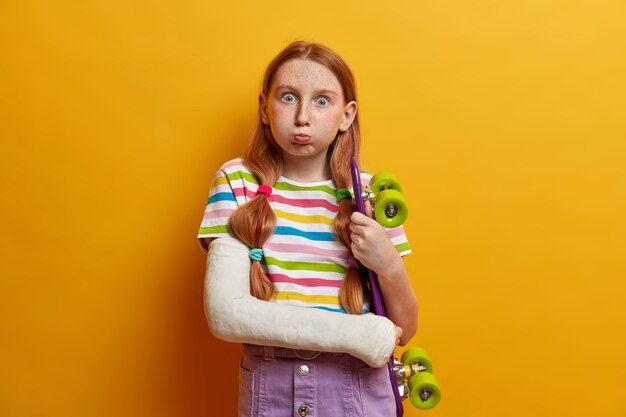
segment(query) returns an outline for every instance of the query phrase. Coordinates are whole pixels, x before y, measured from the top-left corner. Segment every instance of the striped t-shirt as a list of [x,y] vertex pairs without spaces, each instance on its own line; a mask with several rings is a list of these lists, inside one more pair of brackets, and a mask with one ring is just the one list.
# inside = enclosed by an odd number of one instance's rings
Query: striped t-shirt
[[[347,271],[348,249],[334,238],[332,223],[338,211],[335,186],[332,180],[304,184],[281,176],[273,186],[269,202],[277,218],[276,229],[263,246],[265,270],[274,287],[274,293],[270,301],[282,304],[310,307],[345,313],[339,302],[339,289]],[[244,164],[240,157],[224,164],[213,178],[208,202],[197,238],[219,237],[228,234],[228,221],[231,214],[239,207],[255,197],[260,182]],[[401,226],[393,229],[386,229],[390,239],[402,256],[411,253],[404,230]],[[372,176],[362,172],[361,182],[368,185]]]

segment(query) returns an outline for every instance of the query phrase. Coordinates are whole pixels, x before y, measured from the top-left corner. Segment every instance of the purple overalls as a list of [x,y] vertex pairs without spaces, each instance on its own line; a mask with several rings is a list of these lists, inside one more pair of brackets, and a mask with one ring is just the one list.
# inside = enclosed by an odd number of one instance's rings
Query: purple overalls
[[387,367],[371,368],[362,361],[348,354],[334,353],[322,353],[309,351],[245,344],[240,371],[238,417],[394,417],[396,412],[392,388]]

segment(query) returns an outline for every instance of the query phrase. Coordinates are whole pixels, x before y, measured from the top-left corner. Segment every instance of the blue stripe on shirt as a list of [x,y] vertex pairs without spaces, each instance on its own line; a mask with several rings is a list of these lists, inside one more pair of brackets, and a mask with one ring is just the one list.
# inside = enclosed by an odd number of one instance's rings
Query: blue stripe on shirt
[[[347,314],[347,312],[345,309],[341,308],[331,308],[323,306],[314,306],[310,308],[314,308],[332,312],[344,313]],[[366,314],[369,313],[369,310],[365,308],[364,308],[362,312],[362,314]]]
[[306,238],[310,240],[321,241],[331,241],[335,240],[333,234],[329,232],[313,232],[303,231],[292,227],[284,226],[279,226],[274,229],[274,234],[279,235],[298,236]]
[[313,308],[327,311],[334,312],[342,313],[347,314],[347,312],[346,310],[342,308],[338,308],[338,309],[320,306],[315,306],[311,308]]
[[227,192],[220,192],[222,193],[217,193],[211,196],[210,197],[207,203],[208,204],[210,204],[219,201],[236,201],[234,194]]

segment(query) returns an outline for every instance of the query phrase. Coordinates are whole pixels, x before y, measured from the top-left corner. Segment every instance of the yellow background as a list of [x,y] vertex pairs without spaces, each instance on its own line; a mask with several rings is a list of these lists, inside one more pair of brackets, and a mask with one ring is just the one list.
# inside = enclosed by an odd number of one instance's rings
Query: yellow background
[[439,407],[424,414],[406,406],[408,416],[625,416],[626,262],[623,258],[626,240],[626,3],[617,0],[363,1],[87,1],[4,1],[0,2],[0,217],[0,416],[229,416],[235,414],[239,347],[214,339],[206,327],[202,306],[204,258],[195,240],[212,176],[222,162],[240,154],[253,124],[260,77],[267,63],[287,42],[302,38],[329,44],[347,59],[358,78],[363,132],[363,166],[370,171],[393,170],[403,183],[411,212],[406,226],[414,253],[406,260],[420,303],[420,329],[412,343],[428,349],[444,395]]

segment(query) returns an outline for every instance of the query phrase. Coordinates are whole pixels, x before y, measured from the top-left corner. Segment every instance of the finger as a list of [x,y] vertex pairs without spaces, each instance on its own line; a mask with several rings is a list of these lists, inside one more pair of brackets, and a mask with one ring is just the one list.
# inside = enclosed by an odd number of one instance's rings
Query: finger
[[369,218],[374,218],[373,206],[370,200],[366,200],[364,204],[365,208],[365,212]]
[[403,333],[403,329],[401,327],[397,326],[395,327],[396,333],[396,345],[397,347],[400,343],[401,338]]
[[351,216],[351,222],[357,225],[361,225],[363,226],[368,224],[370,219],[365,215],[359,212],[353,212]]
[[365,231],[367,226],[363,224],[358,224],[354,222],[351,222],[349,226],[352,233],[360,235],[363,235]]
[[401,327],[397,326],[396,325],[395,331],[396,329],[396,335],[399,340],[402,336],[403,334],[403,329]]
[[351,234],[351,238],[352,240],[357,242],[357,244],[362,245],[363,243],[368,241],[369,237],[369,235],[366,228],[362,226],[355,226],[354,229]]
[[360,249],[358,244],[353,241],[352,240],[351,247],[351,251],[353,255],[354,256],[360,261],[361,261],[360,256]]

